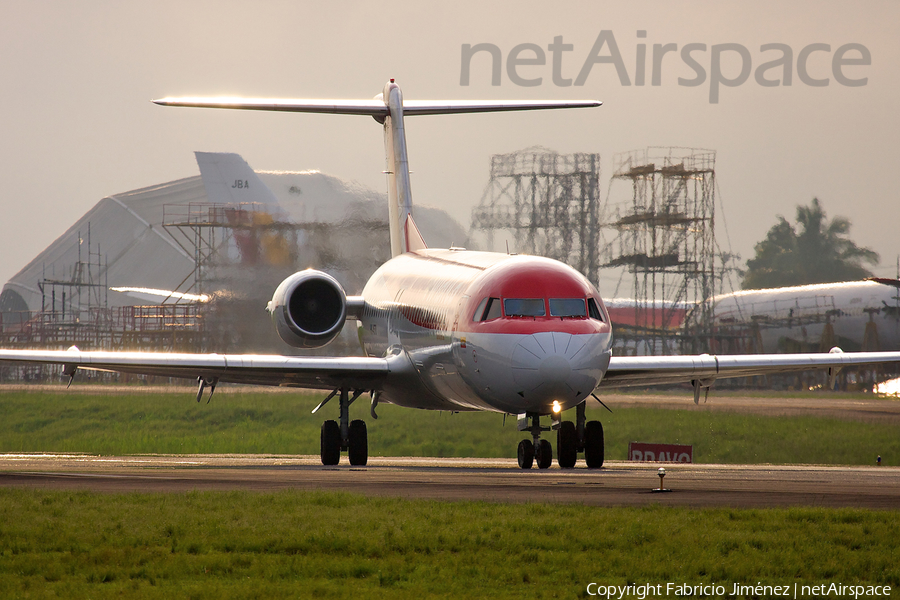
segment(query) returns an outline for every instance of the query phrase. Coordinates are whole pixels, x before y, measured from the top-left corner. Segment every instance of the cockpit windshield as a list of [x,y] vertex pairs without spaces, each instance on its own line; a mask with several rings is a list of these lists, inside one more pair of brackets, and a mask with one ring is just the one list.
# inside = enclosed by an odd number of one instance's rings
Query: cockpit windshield
[[516,299],[512,298],[504,299],[504,311],[507,317],[529,317],[546,316],[546,311],[543,298]]
[[[594,298],[508,298],[486,297],[481,300],[474,312],[472,320],[476,322],[483,322],[505,317],[517,318],[526,317],[546,317],[548,306],[550,317],[583,319],[588,318],[604,322],[604,318]],[[501,315],[501,302],[503,307],[503,315]]]
[[554,317],[586,317],[586,307],[584,298],[549,298],[550,315]]

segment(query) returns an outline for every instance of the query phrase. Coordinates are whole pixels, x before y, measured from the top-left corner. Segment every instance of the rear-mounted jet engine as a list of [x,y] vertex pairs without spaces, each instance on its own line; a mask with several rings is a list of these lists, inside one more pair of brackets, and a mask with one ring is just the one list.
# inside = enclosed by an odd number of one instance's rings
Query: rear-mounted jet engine
[[267,307],[271,315],[278,334],[285,343],[298,348],[319,348],[328,344],[340,333],[347,315],[347,296],[338,281],[324,272],[308,269],[289,276],[279,285]]

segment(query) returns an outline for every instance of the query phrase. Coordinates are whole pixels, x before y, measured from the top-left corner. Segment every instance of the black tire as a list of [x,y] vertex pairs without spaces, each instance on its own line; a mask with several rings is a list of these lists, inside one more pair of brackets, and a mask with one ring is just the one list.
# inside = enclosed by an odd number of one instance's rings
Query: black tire
[[604,460],[604,436],[602,423],[598,421],[588,421],[585,426],[585,461],[588,468],[598,468],[602,467]]
[[560,468],[567,469],[574,468],[577,460],[577,433],[575,423],[570,421],[562,421],[557,432],[557,461]]
[[341,437],[340,428],[335,420],[328,420],[323,423],[321,430],[320,447],[320,452],[322,464],[328,466],[338,465],[340,461],[341,443]]
[[535,458],[537,459],[539,469],[546,469],[550,467],[552,463],[552,448],[550,442],[544,439],[543,439],[538,442],[538,446]]
[[534,445],[532,441],[527,439],[521,441],[518,446],[517,454],[518,464],[521,469],[531,469],[534,461]]
[[368,455],[367,442],[367,429],[365,421],[361,420],[353,420],[349,425],[349,447],[348,451],[349,461],[352,466],[366,466]]

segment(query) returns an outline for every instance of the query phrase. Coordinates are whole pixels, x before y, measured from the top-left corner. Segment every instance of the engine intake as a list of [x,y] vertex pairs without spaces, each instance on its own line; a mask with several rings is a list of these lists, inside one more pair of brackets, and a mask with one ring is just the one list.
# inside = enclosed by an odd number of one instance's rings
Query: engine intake
[[329,344],[340,332],[347,317],[347,297],[340,283],[329,275],[319,271],[309,269],[294,274],[283,281],[276,290],[267,308],[272,316],[278,335],[285,343],[298,348],[319,348]]

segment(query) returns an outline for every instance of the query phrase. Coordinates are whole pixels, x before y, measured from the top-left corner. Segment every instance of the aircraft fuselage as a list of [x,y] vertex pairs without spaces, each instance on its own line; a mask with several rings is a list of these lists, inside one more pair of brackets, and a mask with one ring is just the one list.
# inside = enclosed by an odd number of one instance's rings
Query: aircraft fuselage
[[383,356],[406,351],[412,366],[400,384],[385,388],[381,399],[402,406],[449,410],[486,410],[510,413],[551,413],[555,401],[561,411],[578,405],[594,390],[608,367],[612,334],[605,308],[596,288],[577,271],[559,262],[544,258],[452,249],[407,252],[389,261],[375,272],[363,291],[366,307],[359,319],[360,343],[368,356]]

